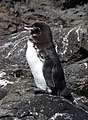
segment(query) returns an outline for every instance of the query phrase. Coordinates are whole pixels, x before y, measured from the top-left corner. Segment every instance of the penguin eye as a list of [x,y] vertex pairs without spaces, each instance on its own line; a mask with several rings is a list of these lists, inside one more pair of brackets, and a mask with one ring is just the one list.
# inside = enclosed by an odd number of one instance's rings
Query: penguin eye
[[41,32],[40,28],[36,27],[35,27],[31,30],[31,34],[34,36],[38,36],[42,33]]

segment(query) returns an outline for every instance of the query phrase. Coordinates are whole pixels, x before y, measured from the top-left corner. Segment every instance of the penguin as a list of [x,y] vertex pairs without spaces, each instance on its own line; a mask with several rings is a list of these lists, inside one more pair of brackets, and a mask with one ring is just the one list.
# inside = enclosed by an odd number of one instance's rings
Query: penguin
[[29,66],[33,75],[36,86],[36,87],[39,91],[43,91],[47,93],[49,93],[53,95],[57,95],[58,94],[68,99],[70,99],[72,100],[73,98],[70,91],[67,87],[64,75],[64,72],[58,55],[57,55],[53,41],[52,33],[50,28],[49,25],[43,22],[36,22],[29,27],[28,25],[23,27],[25,28],[23,29],[27,29],[25,30],[29,31],[29,38],[27,43],[26,58]]

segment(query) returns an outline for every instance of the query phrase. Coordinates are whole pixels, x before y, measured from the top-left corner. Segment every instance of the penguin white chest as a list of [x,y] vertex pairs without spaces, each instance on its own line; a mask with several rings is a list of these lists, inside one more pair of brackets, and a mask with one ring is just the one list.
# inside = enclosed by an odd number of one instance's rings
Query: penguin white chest
[[34,78],[35,83],[37,87],[43,90],[46,90],[46,82],[43,75],[43,70],[42,72],[43,64],[41,60],[40,62],[39,56],[38,58],[36,50],[33,46],[33,43],[28,40],[27,46],[26,57],[28,63]]

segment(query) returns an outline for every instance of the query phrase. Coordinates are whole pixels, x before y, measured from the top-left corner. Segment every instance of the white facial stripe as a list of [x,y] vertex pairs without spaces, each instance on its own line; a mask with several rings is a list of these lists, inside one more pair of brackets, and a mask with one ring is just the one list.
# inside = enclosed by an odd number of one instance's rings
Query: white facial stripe
[[25,31],[26,30],[29,30],[30,31],[34,29],[34,27],[28,27],[24,26]]

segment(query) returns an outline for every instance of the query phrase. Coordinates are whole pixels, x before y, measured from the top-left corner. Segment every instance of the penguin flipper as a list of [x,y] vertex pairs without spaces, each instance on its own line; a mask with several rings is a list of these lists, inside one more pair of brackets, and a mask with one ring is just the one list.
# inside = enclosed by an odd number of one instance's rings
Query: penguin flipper
[[49,56],[47,56],[44,63],[43,68],[43,74],[47,84],[49,87],[55,87],[55,84],[53,80],[52,73],[52,69],[54,65],[53,61],[52,60]]

